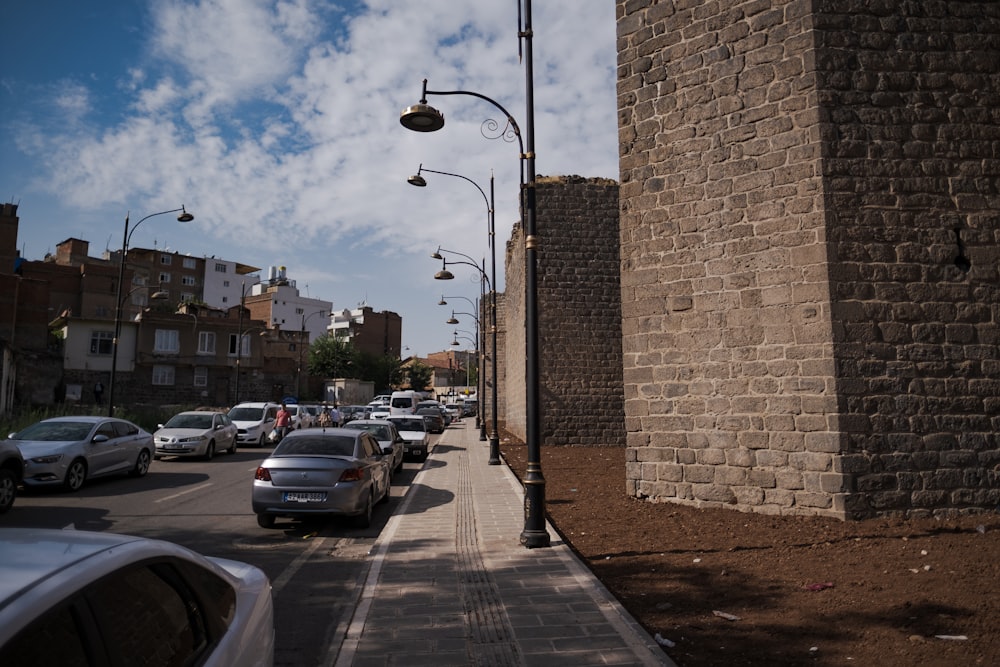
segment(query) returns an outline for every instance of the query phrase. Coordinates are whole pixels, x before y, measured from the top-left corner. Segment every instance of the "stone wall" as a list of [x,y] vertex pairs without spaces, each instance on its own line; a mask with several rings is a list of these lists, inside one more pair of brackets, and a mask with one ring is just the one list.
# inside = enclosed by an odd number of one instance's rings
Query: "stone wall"
[[[538,178],[536,186],[536,222],[540,244],[538,251],[538,288],[541,445],[624,445],[624,410],[622,376],[621,331],[618,237],[618,185],[610,180],[567,176]],[[524,242],[520,227],[515,227],[507,252],[505,301],[506,401],[506,428],[524,439],[524,365]]]
[[628,484],[633,496],[770,513],[809,513],[851,518],[876,514],[937,513],[996,506],[1000,498],[1000,292],[997,273],[1000,260],[1000,3],[880,2],[777,0],[702,2],[618,0],[618,16],[624,364],[629,457]]

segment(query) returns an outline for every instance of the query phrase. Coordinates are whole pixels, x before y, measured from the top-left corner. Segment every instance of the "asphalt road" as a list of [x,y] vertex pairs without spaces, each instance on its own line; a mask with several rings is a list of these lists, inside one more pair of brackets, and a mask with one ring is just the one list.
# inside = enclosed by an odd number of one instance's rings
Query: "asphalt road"
[[168,458],[153,462],[147,476],[138,479],[122,476],[90,481],[78,492],[36,491],[19,494],[13,509],[0,520],[1,526],[25,526],[123,533],[172,541],[204,554],[248,562],[264,570],[272,581],[276,616],[275,666],[331,665],[353,610],[354,598],[367,567],[367,555],[389,517],[400,502],[421,464],[406,461],[403,471],[394,475],[391,501],[375,506],[372,527],[363,530],[352,527],[349,521],[335,519],[305,523],[279,519],[274,529],[259,528],[251,508],[250,497],[253,473],[270,449],[240,449],[235,455],[219,454],[211,461]]

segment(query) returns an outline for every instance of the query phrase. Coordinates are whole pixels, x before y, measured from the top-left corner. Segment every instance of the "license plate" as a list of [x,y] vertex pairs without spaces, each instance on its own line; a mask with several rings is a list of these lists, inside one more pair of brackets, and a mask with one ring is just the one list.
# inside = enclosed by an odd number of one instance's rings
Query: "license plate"
[[305,503],[318,502],[322,502],[326,500],[326,494],[321,492],[287,492],[282,495],[285,502],[300,502]]

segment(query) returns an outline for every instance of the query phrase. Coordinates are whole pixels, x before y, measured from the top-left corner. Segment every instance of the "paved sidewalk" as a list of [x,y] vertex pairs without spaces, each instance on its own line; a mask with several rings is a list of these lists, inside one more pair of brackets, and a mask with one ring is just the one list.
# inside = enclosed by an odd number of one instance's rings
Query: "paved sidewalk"
[[523,489],[507,465],[488,465],[488,444],[481,441],[473,420],[468,419],[447,429],[374,546],[370,568],[353,617],[335,663],[336,667],[368,667],[392,665],[572,666],[597,665],[674,665],[667,656],[585,567],[549,525],[552,547],[527,550],[518,543],[523,524]]

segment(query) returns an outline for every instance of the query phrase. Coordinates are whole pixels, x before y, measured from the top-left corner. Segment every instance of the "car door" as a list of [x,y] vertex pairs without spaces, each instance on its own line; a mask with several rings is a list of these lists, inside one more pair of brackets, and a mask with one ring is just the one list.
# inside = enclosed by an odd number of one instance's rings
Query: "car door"
[[236,437],[237,429],[227,415],[223,414],[217,414],[214,416],[213,427],[216,434],[217,450],[227,449],[231,447]]
[[136,463],[139,453],[146,442],[144,437],[136,426],[126,421],[115,419],[114,424],[116,435],[116,447],[121,460],[116,464],[115,470],[130,470]]
[[90,476],[102,475],[123,468],[127,450],[123,447],[123,443],[117,431],[113,420],[105,420],[98,425],[86,446],[86,452],[87,464]]
[[369,432],[362,432],[361,437],[362,446],[364,450],[366,461],[371,471],[375,493],[375,497],[379,499],[388,493],[388,468],[386,464],[386,459],[377,440]]

